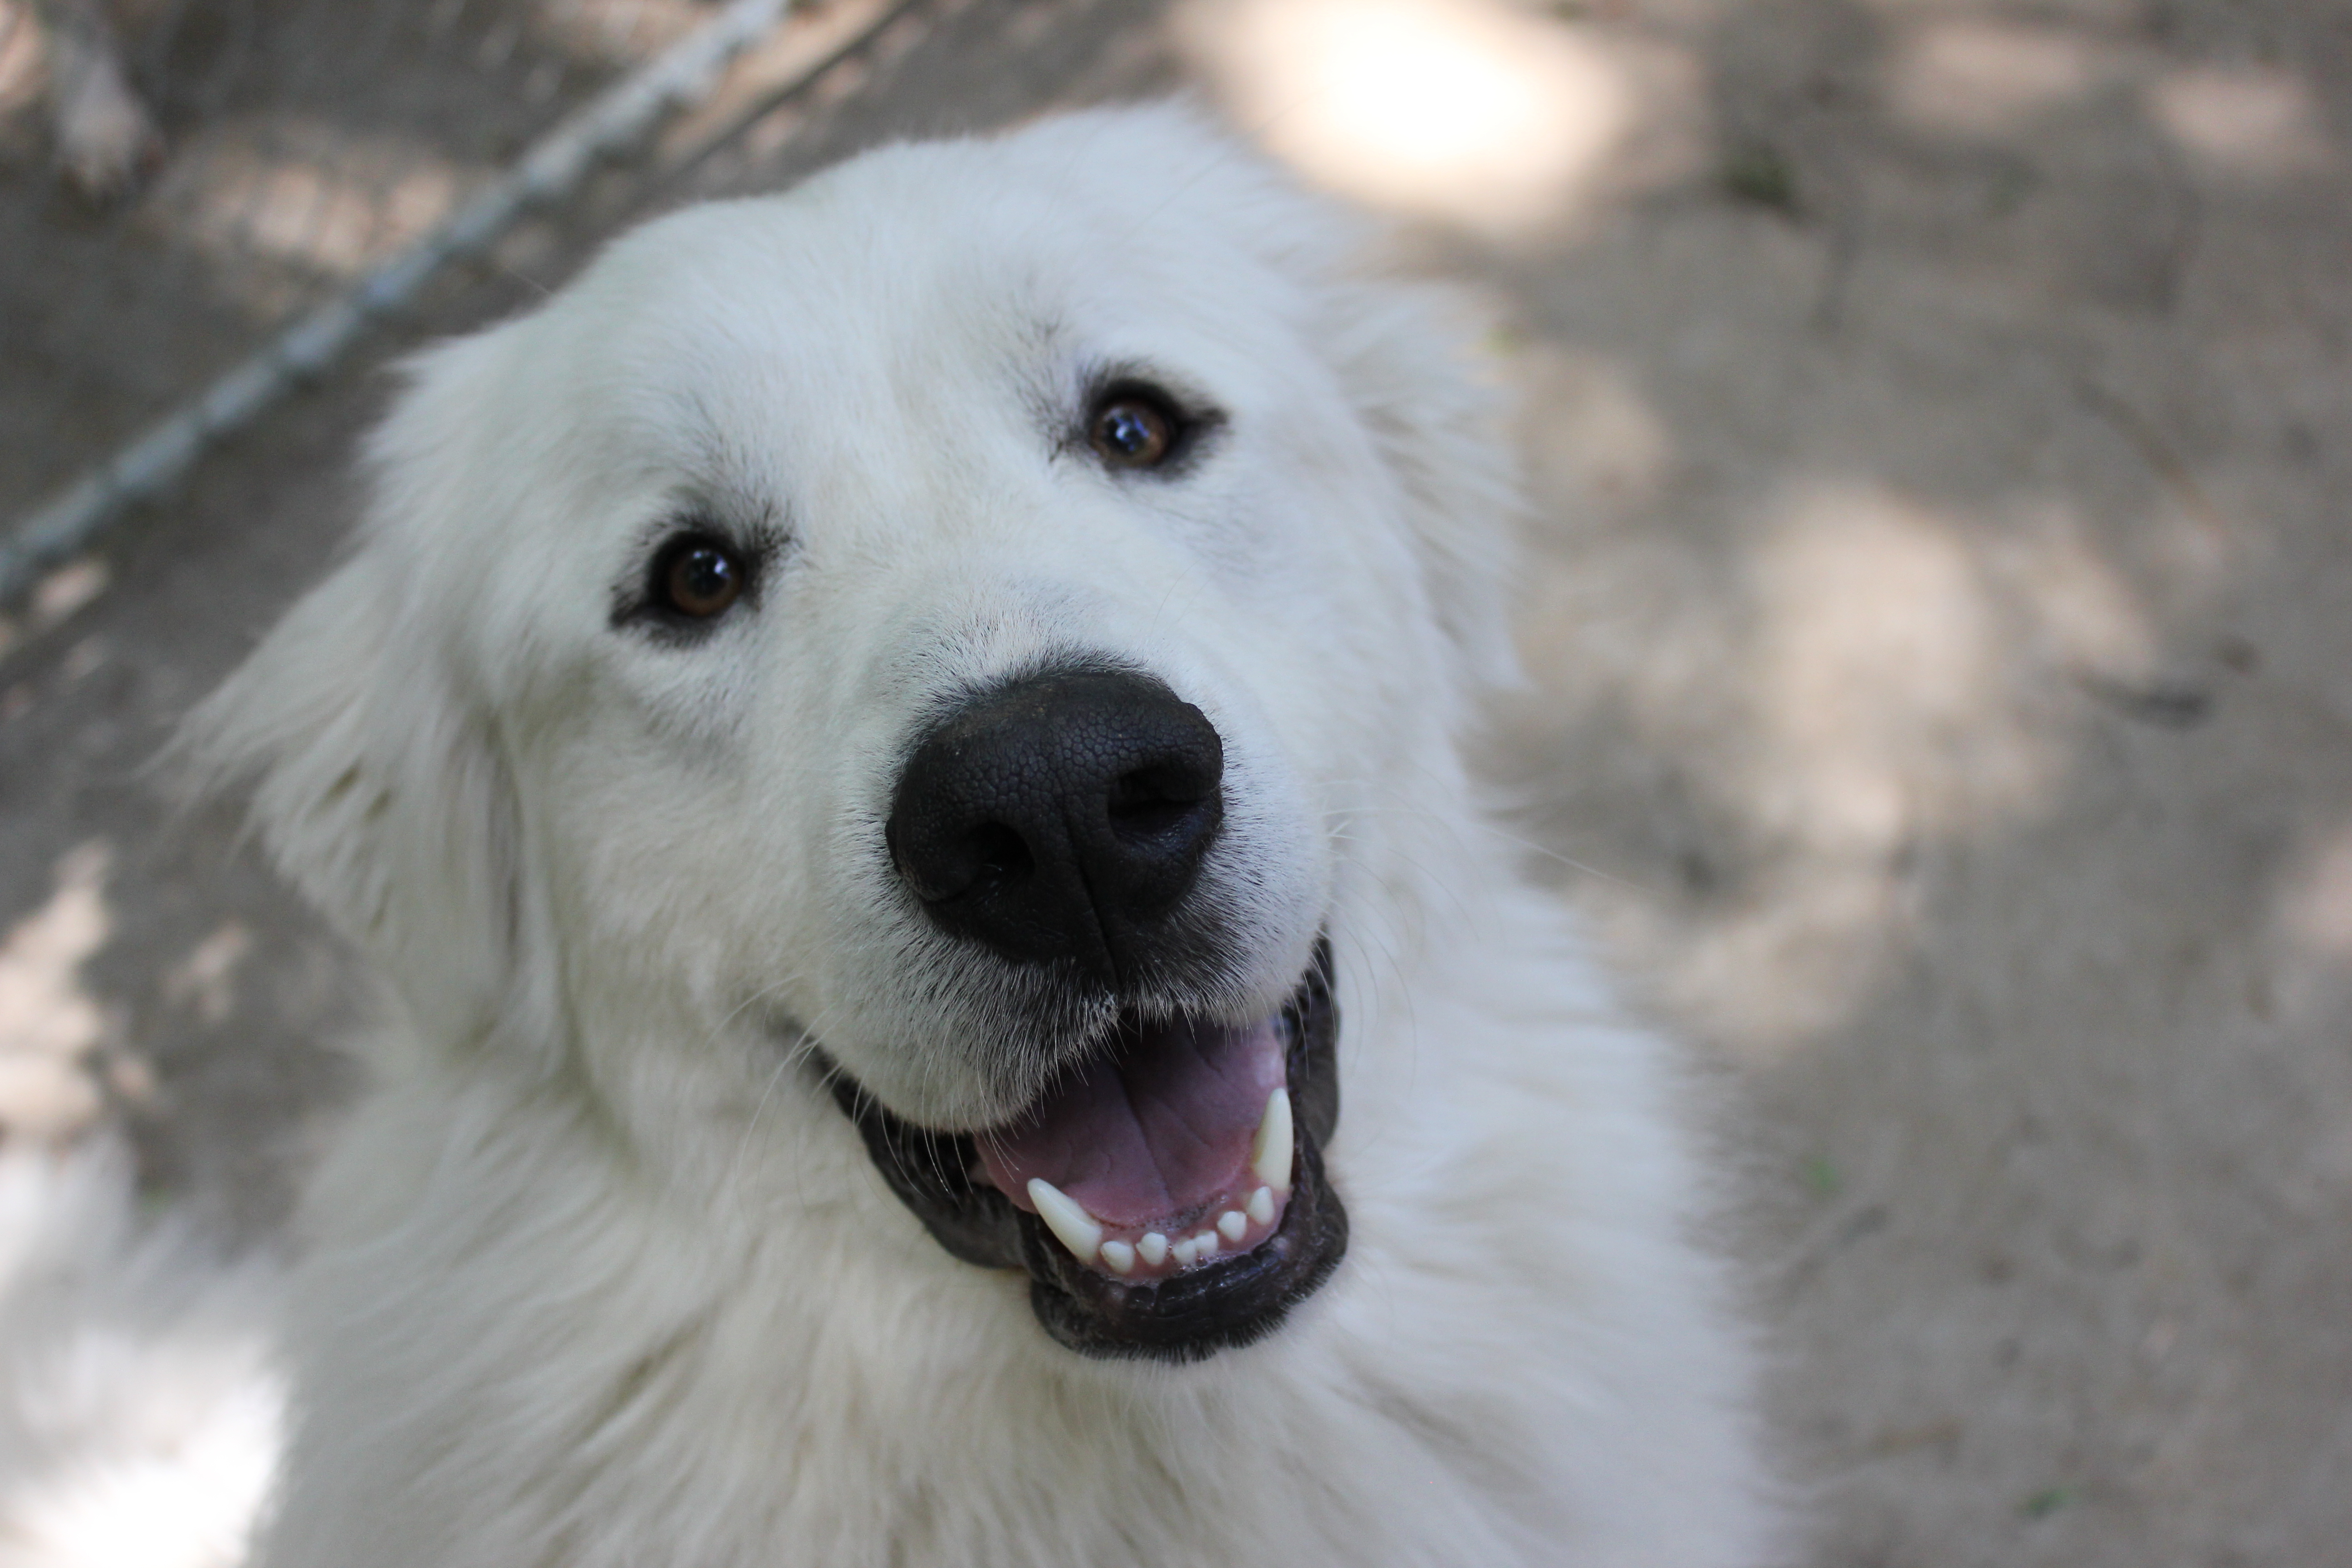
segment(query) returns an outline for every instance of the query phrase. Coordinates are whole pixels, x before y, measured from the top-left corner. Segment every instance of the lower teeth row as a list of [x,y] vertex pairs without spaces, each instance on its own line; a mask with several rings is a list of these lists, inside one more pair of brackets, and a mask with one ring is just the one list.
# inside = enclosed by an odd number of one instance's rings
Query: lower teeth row
[[1149,1232],[1133,1244],[1116,1239],[1100,1242],[1098,1257],[1114,1273],[1124,1275],[1130,1271],[1139,1259],[1147,1266],[1157,1267],[1172,1256],[1180,1268],[1215,1257],[1220,1249],[1220,1237],[1228,1244],[1239,1244],[1252,1223],[1270,1225],[1275,1215],[1273,1189],[1260,1185],[1251,1196],[1244,1210],[1228,1210],[1220,1216],[1215,1227],[1172,1242],[1162,1233]]
[[1294,1133],[1286,1088],[1273,1089],[1253,1142],[1251,1170],[1265,1184],[1255,1188],[1243,1208],[1225,1210],[1213,1227],[1172,1241],[1161,1232],[1149,1232],[1134,1242],[1104,1238],[1102,1226],[1080,1204],[1043,1178],[1031,1178],[1026,1190],[1040,1219],[1083,1264],[1099,1261],[1115,1274],[1127,1275],[1140,1262],[1155,1268],[1172,1257],[1181,1268],[1216,1257],[1223,1246],[1239,1246],[1254,1223],[1262,1226],[1273,1223],[1276,1190],[1286,1193],[1294,1150]]

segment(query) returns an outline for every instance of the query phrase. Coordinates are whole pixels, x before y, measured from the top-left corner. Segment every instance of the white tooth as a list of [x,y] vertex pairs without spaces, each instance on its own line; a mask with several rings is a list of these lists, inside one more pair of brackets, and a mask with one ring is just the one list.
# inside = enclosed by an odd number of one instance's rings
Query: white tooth
[[1180,1268],[1190,1267],[1195,1260],[1197,1254],[1197,1243],[1190,1237],[1178,1240],[1171,1246],[1171,1251]]
[[1260,1186],[1251,1196],[1246,1206],[1247,1215],[1252,1221],[1263,1225],[1271,1223],[1276,1215],[1271,1187]]
[[1217,1234],[1212,1230],[1203,1230],[1193,1238],[1197,1249],[1196,1257],[1204,1260],[1216,1256],[1219,1250]]
[[1136,1247],[1137,1253],[1148,1266],[1158,1267],[1166,1259],[1170,1251],[1170,1242],[1162,1233],[1150,1232],[1141,1237]]
[[1137,1255],[1136,1248],[1127,1242],[1114,1239],[1103,1242],[1100,1247],[1100,1255],[1103,1261],[1114,1273],[1123,1276],[1130,1272],[1134,1266]]
[[1026,1190],[1041,1219],[1081,1262],[1094,1262],[1102,1240],[1102,1228],[1078,1203],[1042,1178],[1031,1178]]
[[1271,1093],[1254,1141],[1251,1164],[1253,1172],[1270,1187],[1287,1193],[1290,1184],[1294,1140],[1291,1107],[1286,1089],[1277,1088]]
[[1245,1233],[1247,1226],[1247,1220],[1244,1214],[1237,1210],[1228,1210],[1222,1215],[1217,1223],[1217,1229],[1228,1242],[1237,1244]]

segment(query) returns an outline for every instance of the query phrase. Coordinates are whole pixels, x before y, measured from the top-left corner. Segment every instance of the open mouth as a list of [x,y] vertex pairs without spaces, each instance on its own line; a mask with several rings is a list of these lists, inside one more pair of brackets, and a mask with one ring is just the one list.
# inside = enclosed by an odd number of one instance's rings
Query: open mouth
[[1034,1313],[1055,1341],[1086,1355],[1190,1361],[1262,1337],[1328,1277],[1347,1247],[1346,1212],[1325,1179],[1320,1152],[1338,1122],[1337,1026],[1327,939],[1291,998],[1273,1016],[1239,1027],[1189,1018],[1123,1021],[1100,1049],[1069,1069],[1016,1119],[980,1133],[928,1131],[899,1119],[837,1069],[830,1076],[837,1102],[857,1127],[884,1180],[951,1255],[980,1267],[1026,1268]]

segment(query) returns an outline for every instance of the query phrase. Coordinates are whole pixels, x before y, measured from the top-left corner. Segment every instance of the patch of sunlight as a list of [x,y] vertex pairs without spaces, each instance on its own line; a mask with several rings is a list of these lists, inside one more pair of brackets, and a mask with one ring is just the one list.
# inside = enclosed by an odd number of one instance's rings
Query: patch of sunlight
[[1178,44],[1216,89],[1243,129],[1308,178],[1354,199],[1399,213],[1461,225],[1498,237],[1574,221],[1613,187],[1677,176],[1698,165],[1696,68],[1689,58],[1661,46],[1552,19],[1489,0],[1192,0],[1175,18]]
[[1766,770],[1786,816],[1817,844],[1885,848],[1943,816],[1923,776],[1945,761],[1965,769],[1971,795],[2013,797],[2040,784],[2045,769],[2006,716],[2000,689],[2003,627],[1967,548],[1951,525],[1906,497],[1877,489],[1837,487],[1798,494],[1751,563],[1752,610],[1757,617],[1757,700],[1769,751]]
[[1664,961],[1652,967],[1668,1004],[1737,1060],[1748,1066],[1767,1067],[1788,1060],[1850,1019],[1865,998],[1908,923],[1907,897],[1877,868],[1850,860],[1821,859],[1780,870],[1759,881],[1736,912],[1695,922],[1648,921],[1642,946]]
[[0,0],[0,120],[11,119],[30,110],[40,100],[47,88],[49,66],[47,41],[26,0]]
[[33,1138],[55,1138],[86,1123],[98,1114],[102,1102],[87,1059],[107,1033],[107,1017],[100,1003],[82,986],[79,970],[107,942],[113,924],[104,898],[111,850],[100,840],[75,848],[58,864],[54,891],[46,904],[18,922],[0,943],[0,1128]]
[[1904,869],[1921,844],[2029,811],[2050,799],[2067,765],[2070,676],[2142,677],[2154,664],[2158,641],[2140,601],[2090,545],[2079,519],[2061,502],[2025,500],[1982,517],[1955,518],[1898,492],[1858,484],[1819,483],[1792,490],[1776,510],[1748,562],[1746,655],[1721,678],[1739,681],[1752,730],[1735,745],[1731,789],[1764,841],[1788,846],[1735,908],[1678,934],[1673,991],[1734,1053],[1761,1063],[1780,1059],[1849,1018],[1916,922],[1918,885]]
[[1937,131],[1982,135],[2014,130],[2036,113],[2087,93],[2103,77],[2103,62],[2084,38],[2053,27],[1979,19],[1943,19],[1920,26],[1897,48],[1889,72],[1889,99],[1897,113],[1916,124]]
[[393,135],[365,133],[300,116],[276,115],[222,122],[177,155],[146,204],[142,217],[224,263],[224,277],[263,292],[248,302],[268,310],[284,304],[251,265],[257,260],[275,262],[313,278],[347,279],[383,260],[431,228],[452,210],[474,177],[421,142]]
[[110,568],[100,559],[86,556],[68,563],[43,578],[17,615],[0,614],[0,658],[5,656],[26,637],[53,628],[95,599],[110,581]]
[[110,1139],[91,1136],[61,1149],[14,1142],[0,1151],[0,1563],[8,1568],[238,1568],[268,1491],[281,1444],[285,1393],[270,1358],[278,1278],[267,1261],[223,1262],[169,1221],[152,1226],[136,1221],[128,1153]]
[[[2283,874],[2273,907],[2266,982],[2271,1008],[2263,1014],[2312,1023],[2341,1016],[2347,983],[2352,983],[2352,824],[2341,824],[2301,846],[2299,854]],[[2347,1152],[2346,1169],[2352,1173],[2352,1152]]]
[[541,0],[530,15],[533,35],[573,58],[610,67],[621,67],[641,62],[680,37],[710,14],[698,0]]
[[241,922],[232,919],[223,922],[163,977],[163,993],[166,1001],[194,1012],[205,1024],[215,1026],[225,1021],[235,1008],[235,974],[254,948],[251,933]]
[[2352,826],[2336,832],[2312,859],[2303,876],[2285,896],[2283,910],[2284,930],[2290,938],[2309,955],[2330,959],[2352,959]]
[[2121,680],[2147,675],[2157,661],[2157,640],[2147,622],[2147,609],[2084,537],[2081,517],[2064,504],[2043,500],[2021,507],[2013,533],[1992,549],[1992,566],[2009,578],[2010,592],[2033,607],[2057,663]]
[[2150,115],[2192,156],[2220,172],[2270,180],[2326,168],[2334,160],[2313,95],[2301,77],[2281,67],[2187,68],[2168,73],[2148,87]]
[[1622,367],[1601,355],[1568,352],[1545,344],[1515,356],[1507,367],[1520,413],[1521,449],[1528,454],[1537,491],[1549,495],[1580,495],[1597,506],[1612,508],[1643,506],[1656,498],[1674,460],[1675,444],[1663,415]]
[[2158,650],[2147,611],[2135,593],[2091,545],[2081,516],[2069,505],[2047,499],[2015,502],[2000,520],[2000,531],[1983,544],[1981,559],[1988,579],[2016,614],[2021,638],[2009,647],[2012,658],[2034,658],[2046,668],[2116,681],[2140,681],[2154,673]]

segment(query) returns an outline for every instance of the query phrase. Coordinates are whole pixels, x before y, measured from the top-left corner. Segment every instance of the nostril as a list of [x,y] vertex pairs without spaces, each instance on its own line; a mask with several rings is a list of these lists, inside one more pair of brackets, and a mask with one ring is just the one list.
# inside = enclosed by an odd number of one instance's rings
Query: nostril
[[1192,834],[1200,830],[1217,786],[1215,779],[1204,776],[1201,769],[1177,764],[1135,769],[1115,779],[1108,794],[1108,813],[1112,828],[1121,838],[1151,840]]
[[928,904],[939,904],[976,893],[985,893],[1019,882],[1034,869],[1034,860],[1030,847],[1013,826],[989,819],[953,832],[925,831],[929,825],[916,824],[912,833],[896,817],[885,831],[893,860],[918,897]]
[[1016,831],[1005,825],[992,822],[980,825],[965,836],[963,853],[972,873],[962,890],[986,890],[1016,881],[1033,869],[1034,858],[1028,847]]

